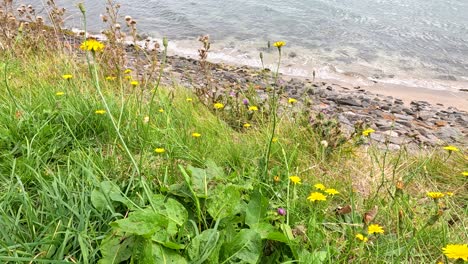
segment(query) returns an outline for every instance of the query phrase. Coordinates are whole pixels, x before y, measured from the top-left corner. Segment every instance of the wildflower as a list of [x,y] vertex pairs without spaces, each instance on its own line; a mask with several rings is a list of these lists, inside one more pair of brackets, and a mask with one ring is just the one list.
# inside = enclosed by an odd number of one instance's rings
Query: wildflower
[[461,173],[463,176],[468,177],[468,172],[465,171]]
[[87,39],[81,44],[80,49],[86,51],[98,52],[102,52],[104,48],[104,44],[94,39]]
[[250,106],[249,109],[251,111],[258,111],[258,107],[256,106]]
[[308,200],[312,202],[317,201],[326,201],[326,196],[321,193],[317,192],[314,192],[310,194],[307,198]]
[[128,75],[123,77],[125,78],[123,79],[127,80],[131,80],[132,78],[132,76]]
[[145,116],[143,120],[144,123],[148,123],[150,118],[148,117],[150,116]]
[[104,110],[96,110],[95,113],[96,114],[102,115],[106,113],[106,111]]
[[282,216],[286,215],[286,210],[283,208],[278,208],[277,211],[278,214]]
[[220,103],[216,103],[213,105],[215,109],[220,109],[224,108],[224,104]]
[[428,196],[433,199],[435,199],[433,200],[439,199],[445,196],[443,193],[439,192],[428,192],[427,195]]
[[369,239],[362,234],[358,233],[355,237],[363,242],[367,242],[368,240]]
[[289,98],[288,101],[288,103],[293,104],[297,102],[297,100],[293,98]]
[[378,233],[383,234],[384,232],[384,230],[380,225],[376,224],[372,224],[368,226],[368,233],[371,234]]
[[278,48],[279,49],[287,44],[283,41],[276,41],[278,42],[274,42],[273,45],[273,46]]
[[449,145],[450,146],[446,146],[442,148],[446,150],[448,151],[451,152],[453,151],[454,152],[458,152],[459,150],[457,147]]
[[156,148],[155,151],[156,153],[161,154],[165,152],[165,149],[163,148]]
[[369,128],[365,130],[362,132],[363,137],[364,136],[369,136],[370,134],[375,132],[375,130],[370,128]]
[[73,78],[74,77],[70,74],[66,74],[61,76],[63,77],[62,78],[66,80],[69,80]]
[[242,103],[245,105],[248,105],[249,104],[249,100],[247,99],[243,99]]
[[273,180],[275,180],[273,181],[277,183],[280,182],[280,180],[281,180],[279,176],[274,176]]
[[245,128],[250,128],[251,126],[251,124],[247,123],[246,123],[242,126]]
[[57,96],[61,96],[65,95],[65,93],[60,91],[61,92],[56,92],[55,96],[56,95]]
[[139,82],[134,80],[135,81],[131,81],[130,84],[135,87],[139,85]]
[[319,183],[315,184],[314,186],[316,189],[324,191],[326,188],[323,184]]
[[301,179],[297,176],[290,176],[289,178],[291,181],[292,182],[295,184],[301,184]]
[[273,137],[272,140],[272,142],[277,142],[278,140],[278,138],[277,137]]
[[116,77],[114,76],[108,76],[107,75],[106,80],[111,81],[112,81],[116,80]]
[[201,134],[196,132],[194,132],[193,134],[192,132],[192,137],[196,138],[201,137]]
[[452,196],[455,194],[452,192],[446,192],[445,194],[448,196]]
[[444,255],[451,259],[461,259],[465,261],[468,261],[468,244],[449,244],[444,248],[442,248]]
[[330,188],[328,189],[327,188],[324,192],[328,194],[334,196],[332,195],[339,194],[339,193],[336,189]]
[[187,103],[188,102],[192,102],[194,100],[191,98],[186,98]]
[[160,108],[158,111],[158,112],[163,113],[164,111],[164,109]]
[[124,74],[129,74],[133,71],[130,69],[126,69],[124,72]]
[[328,141],[324,140],[323,140],[319,143],[325,148],[327,148],[329,144],[328,145]]

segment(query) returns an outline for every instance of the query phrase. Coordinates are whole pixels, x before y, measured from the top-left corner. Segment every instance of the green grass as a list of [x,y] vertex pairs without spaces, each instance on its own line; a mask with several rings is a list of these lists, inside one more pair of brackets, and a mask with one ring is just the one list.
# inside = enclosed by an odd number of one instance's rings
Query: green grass
[[[214,111],[203,106],[190,91],[182,87],[161,87],[157,90],[133,88],[124,80],[108,81],[102,75],[100,84],[111,113],[100,115],[94,111],[105,108],[86,65],[81,65],[68,56],[50,53],[19,58],[3,51],[0,62],[0,212],[0,263],[98,263],[128,263],[163,263],[162,259],[176,263],[373,263],[432,263],[453,261],[443,257],[441,248],[450,243],[467,243],[467,178],[460,174],[468,168],[466,152],[453,153],[450,157],[442,149],[390,152],[375,147],[356,146],[352,138],[347,144],[325,150],[320,142],[326,138],[303,122],[299,115],[292,115],[289,108],[278,118],[278,142],[273,143],[267,179],[262,179],[262,159],[270,137],[271,123],[260,113],[256,113],[250,129],[235,129],[223,120],[229,120],[230,110]],[[370,235],[367,244],[354,238],[357,233],[364,233],[362,222],[363,214],[376,205],[380,208],[373,222],[383,226],[385,233],[381,235]],[[306,199],[318,182],[341,192],[323,202],[311,202]],[[454,196],[442,198],[440,206],[425,195],[429,191],[454,192]],[[351,204],[352,213],[344,215],[335,215],[334,208]],[[293,185],[287,178],[298,174],[303,184]],[[275,213],[278,207],[287,208],[288,218]],[[70,73],[75,77],[69,81],[63,80],[61,75]],[[156,92],[156,99],[150,107],[151,92]],[[156,154],[154,148],[165,148],[165,153]],[[110,115],[116,120],[118,134],[111,121]],[[399,180],[405,185],[400,191],[396,187]],[[202,134],[199,138],[192,137],[193,131]],[[63,97],[55,94],[60,91],[64,92]],[[150,117],[149,124],[144,121],[146,116]],[[273,176],[281,177],[278,183]]]

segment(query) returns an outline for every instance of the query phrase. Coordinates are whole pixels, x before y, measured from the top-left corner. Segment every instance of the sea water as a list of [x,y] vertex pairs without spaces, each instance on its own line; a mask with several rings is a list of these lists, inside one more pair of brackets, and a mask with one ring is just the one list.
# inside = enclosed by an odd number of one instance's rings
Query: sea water
[[[268,44],[280,40],[288,43],[283,49],[282,72],[296,76],[310,77],[314,71],[319,78],[328,79],[353,78],[364,82],[375,81],[427,88],[456,90],[468,88],[468,0],[462,0],[229,0],[121,0],[121,16],[130,15],[136,20],[139,32],[156,38],[169,37],[171,52],[187,56],[196,57],[198,46],[197,37],[209,33],[212,43],[211,60],[255,66],[261,66],[259,53],[263,51],[267,67],[273,67],[278,55],[274,48],[268,49]],[[98,31],[105,26],[98,17],[105,12],[106,0],[84,0],[87,9],[89,29]],[[67,25],[80,28],[81,18],[74,0],[56,0],[57,4],[67,7]]]

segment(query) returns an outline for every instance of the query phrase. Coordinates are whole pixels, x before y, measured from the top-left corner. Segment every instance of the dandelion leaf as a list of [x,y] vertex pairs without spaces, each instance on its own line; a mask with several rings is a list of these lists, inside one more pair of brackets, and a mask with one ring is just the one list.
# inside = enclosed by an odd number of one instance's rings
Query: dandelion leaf
[[249,229],[242,229],[234,238],[232,241],[224,245],[223,246],[224,259],[226,263],[244,263],[253,264],[258,263],[260,257],[263,249],[263,245],[261,237],[258,233],[253,230]]

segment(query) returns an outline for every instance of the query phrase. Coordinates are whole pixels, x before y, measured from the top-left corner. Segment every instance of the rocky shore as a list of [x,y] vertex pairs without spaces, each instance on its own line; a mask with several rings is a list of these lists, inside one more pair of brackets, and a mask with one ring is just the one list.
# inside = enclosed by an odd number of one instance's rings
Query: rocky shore
[[[359,87],[347,87],[341,84],[307,79],[303,80],[280,75],[278,82],[279,86],[283,87],[285,95],[298,100],[298,107],[311,108],[312,112],[321,112],[330,117],[337,118],[345,129],[351,131],[357,122],[364,122],[376,131],[371,136],[372,140],[386,144],[392,149],[399,149],[402,145],[425,146],[431,146],[453,144],[464,146],[468,145],[468,113],[453,107],[444,107],[440,105],[433,105],[425,101],[413,101],[409,104],[405,104],[402,99],[373,93]],[[211,64],[211,82],[222,89],[227,93],[231,90],[246,89],[250,86],[255,88],[260,98],[267,99],[266,88],[267,84],[259,69],[243,66],[239,67],[231,65],[217,64]],[[175,83],[185,87],[192,88],[202,87],[205,83],[204,78],[200,73],[200,63],[195,59],[176,56],[169,56],[167,62],[167,68],[162,83],[171,84]],[[313,104],[303,104],[307,101]]]

